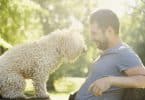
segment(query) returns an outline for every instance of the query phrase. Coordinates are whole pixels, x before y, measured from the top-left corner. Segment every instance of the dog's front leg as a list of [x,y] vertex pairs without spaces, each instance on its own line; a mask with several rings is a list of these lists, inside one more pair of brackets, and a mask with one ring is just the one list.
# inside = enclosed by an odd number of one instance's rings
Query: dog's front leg
[[46,77],[44,74],[43,77],[41,73],[41,75],[36,74],[38,75],[34,75],[36,76],[31,80],[33,80],[33,84],[36,92],[36,97],[41,98],[49,98],[48,94],[47,93],[46,83],[48,78],[47,74]]

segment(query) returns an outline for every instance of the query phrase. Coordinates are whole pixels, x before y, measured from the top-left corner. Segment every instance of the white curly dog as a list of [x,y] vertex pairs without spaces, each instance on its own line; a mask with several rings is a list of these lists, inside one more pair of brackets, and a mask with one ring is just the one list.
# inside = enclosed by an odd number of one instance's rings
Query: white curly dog
[[43,37],[36,41],[30,43],[26,43],[22,45],[18,45],[4,53],[0,58],[0,94],[1,94],[3,98],[23,98],[27,97],[23,94],[26,85],[25,80],[26,79],[32,79],[33,83],[36,93],[36,97],[45,98],[45,97],[49,97],[47,93],[46,84],[47,81],[50,73],[51,73],[60,66],[62,62],[62,58],[66,58],[69,61],[74,61],[82,52],[86,50],[86,47],[82,34],[76,31],[63,29],[64,30],[58,30],[51,33],[50,34]]

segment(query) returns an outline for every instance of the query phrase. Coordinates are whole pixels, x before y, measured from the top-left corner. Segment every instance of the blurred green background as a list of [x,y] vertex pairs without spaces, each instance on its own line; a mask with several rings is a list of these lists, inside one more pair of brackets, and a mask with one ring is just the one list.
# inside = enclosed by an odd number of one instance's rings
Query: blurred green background
[[[88,18],[90,14],[94,9],[99,8],[105,8],[113,10],[117,14],[120,19],[121,27],[120,31],[120,35],[124,41],[133,47],[135,51],[139,54],[144,64],[145,64],[145,0],[0,0],[0,54],[2,54],[13,46],[27,42],[36,40],[42,36],[48,34],[53,31],[59,28],[64,28],[69,26],[73,18],[83,23],[84,29],[83,33],[85,37],[86,42],[88,46],[88,50],[86,54],[82,55],[74,64],[69,64],[65,63],[54,73],[50,77],[47,87],[53,100],[57,100],[61,98],[61,100],[67,100],[68,95],[72,92],[76,91],[83,83],[93,60],[99,55],[97,50],[94,44],[90,41],[89,34],[89,27]],[[32,85],[31,80],[27,80],[26,94],[30,95],[34,93]]]

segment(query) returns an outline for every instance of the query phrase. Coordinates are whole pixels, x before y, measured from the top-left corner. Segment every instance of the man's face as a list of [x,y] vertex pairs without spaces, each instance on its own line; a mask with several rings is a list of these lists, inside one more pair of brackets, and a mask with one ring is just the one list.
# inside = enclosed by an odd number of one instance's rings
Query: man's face
[[93,41],[94,41],[97,46],[98,49],[105,50],[108,48],[108,39],[106,35],[106,31],[102,29],[95,23],[90,25],[91,33],[91,37]]

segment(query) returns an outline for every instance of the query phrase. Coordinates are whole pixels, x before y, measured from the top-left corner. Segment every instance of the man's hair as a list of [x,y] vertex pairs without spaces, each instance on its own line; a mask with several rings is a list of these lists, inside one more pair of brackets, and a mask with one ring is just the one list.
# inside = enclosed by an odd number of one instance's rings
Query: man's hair
[[112,27],[117,35],[119,34],[119,29],[120,25],[119,20],[117,16],[113,11],[106,9],[100,9],[102,10],[98,10],[92,13],[90,17],[90,23],[95,23],[101,28],[105,29],[109,27],[110,25]]

